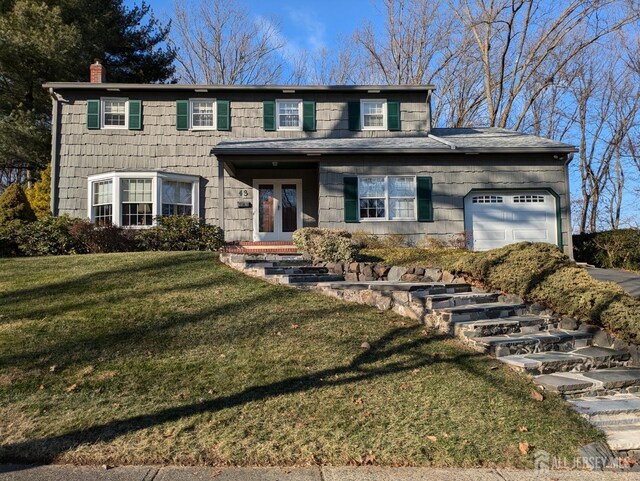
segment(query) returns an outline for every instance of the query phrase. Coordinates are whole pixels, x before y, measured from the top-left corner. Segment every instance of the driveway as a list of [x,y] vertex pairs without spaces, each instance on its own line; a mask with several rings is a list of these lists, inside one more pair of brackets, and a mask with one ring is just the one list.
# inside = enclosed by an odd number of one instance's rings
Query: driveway
[[589,267],[587,270],[591,276],[598,280],[613,282],[618,284],[629,294],[637,298],[640,298],[640,275],[635,273],[618,269],[611,269],[593,268]]

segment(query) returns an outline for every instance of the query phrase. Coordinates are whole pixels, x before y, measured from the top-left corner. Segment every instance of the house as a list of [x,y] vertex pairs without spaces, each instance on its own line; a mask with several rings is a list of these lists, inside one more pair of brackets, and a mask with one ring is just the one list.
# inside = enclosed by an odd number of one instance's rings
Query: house
[[157,215],[196,215],[222,227],[227,241],[290,241],[294,230],[304,226],[317,226],[383,234],[400,233],[415,242],[428,235],[444,239],[465,232],[472,248],[480,250],[524,240],[556,243],[571,255],[568,165],[577,149],[565,143],[497,128],[434,128],[430,109],[435,86],[252,86],[157,84],[120,84],[107,82],[103,65],[91,64],[91,82],[45,83],[53,98],[52,213],[91,218],[97,224],[110,223],[137,228],[152,225]]

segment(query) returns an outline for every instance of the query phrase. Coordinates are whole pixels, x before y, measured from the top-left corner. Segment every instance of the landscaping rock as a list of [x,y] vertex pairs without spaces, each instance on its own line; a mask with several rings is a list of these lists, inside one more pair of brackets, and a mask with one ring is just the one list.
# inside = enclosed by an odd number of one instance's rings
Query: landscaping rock
[[607,445],[601,442],[595,442],[586,445],[580,449],[580,456],[587,467],[593,470],[603,470],[607,467],[611,467],[616,465],[616,459],[611,450]]
[[403,281],[412,282],[416,282],[420,280],[422,278],[418,275],[413,273],[409,273],[402,275],[401,280]]
[[401,280],[402,276],[407,273],[408,269],[404,267],[396,266],[392,266],[394,267],[391,267],[387,275],[387,279],[390,281],[395,282]]
[[454,278],[455,280],[455,275],[450,272],[446,271],[444,271],[443,273],[442,271],[441,281],[444,283],[453,283]]
[[360,271],[360,267],[359,263],[355,262],[348,264],[348,272],[359,273]]
[[348,272],[344,274],[344,279],[347,281],[358,281],[358,274],[354,272]]
[[424,276],[425,272],[425,269],[419,267],[414,269],[414,274],[415,274],[419,276]]
[[582,332],[585,332],[594,334],[600,330],[599,326],[595,326],[590,324],[583,323],[579,325],[578,330]]
[[574,319],[569,317],[565,317],[560,320],[558,324],[558,328],[560,329],[569,330],[576,330],[578,327],[578,322]]
[[387,276],[388,273],[390,269],[388,266],[381,264],[377,264],[373,266],[373,270],[377,276],[381,278]]
[[430,281],[437,282],[439,282],[442,278],[442,271],[438,269],[434,269],[426,268],[424,272],[424,277]]
[[501,302],[517,304],[520,303],[524,303],[524,301],[519,295],[513,294],[503,294],[497,299]]
[[613,339],[610,333],[601,329],[594,333],[593,344],[598,346],[609,347],[612,345]]

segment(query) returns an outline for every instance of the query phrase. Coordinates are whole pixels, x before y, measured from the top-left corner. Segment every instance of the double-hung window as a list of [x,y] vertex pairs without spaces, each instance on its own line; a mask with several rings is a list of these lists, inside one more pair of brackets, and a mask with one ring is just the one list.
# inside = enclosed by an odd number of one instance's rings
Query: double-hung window
[[302,130],[302,120],[301,116],[302,112],[302,100],[276,100],[276,110],[277,130]]
[[152,179],[139,179],[136,178],[132,179],[121,179],[122,226],[148,226],[152,225],[153,219],[153,198]]
[[162,216],[175,215],[179,215],[188,216],[192,215],[192,188],[193,184],[189,182],[182,182],[178,181],[164,180],[162,183]]
[[387,130],[386,101],[384,100],[361,100],[361,125],[363,130]]
[[99,181],[93,183],[92,213],[92,217],[95,224],[100,226],[111,225],[113,221],[113,182],[110,178],[109,180]]
[[359,216],[361,220],[416,220],[416,178],[412,176],[366,176],[358,178]]
[[102,124],[103,128],[122,129],[128,129],[127,116],[127,99],[119,98],[106,98],[102,100],[102,110],[103,114],[102,119]]
[[190,102],[190,107],[191,117],[190,121],[191,129],[196,130],[212,130],[216,128],[216,101],[213,99],[192,99]]

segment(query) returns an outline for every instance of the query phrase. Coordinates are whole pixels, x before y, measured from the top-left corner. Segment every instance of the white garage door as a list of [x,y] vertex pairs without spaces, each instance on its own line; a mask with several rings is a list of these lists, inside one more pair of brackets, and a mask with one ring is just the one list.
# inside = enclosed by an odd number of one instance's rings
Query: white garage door
[[548,192],[544,191],[537,192],[504,192],[488,191],[486,192],[474,192],[468,195],[465,200],[465,209],[466,229],[470,234],[471,247],[475,250],[487,250],[522,241],[543,242],[557,244],[557,226],[555,198]]

